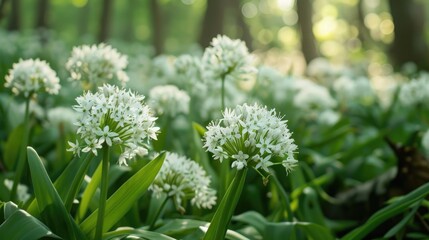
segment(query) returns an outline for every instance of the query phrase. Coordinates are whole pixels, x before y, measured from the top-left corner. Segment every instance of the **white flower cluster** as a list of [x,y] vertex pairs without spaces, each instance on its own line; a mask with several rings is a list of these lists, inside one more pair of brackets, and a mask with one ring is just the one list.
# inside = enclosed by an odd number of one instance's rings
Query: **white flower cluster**
[[50,124],[52,126],[58,127],[59,125],[63,126],[66,132],[71,132],[71,131],[76,129],[76,127],[74,124],[77,120],[79,116],[79,114],[72,110],[72,109],[64,107],[57,107],[55,108],[50,109],[47,113],[47,117]]
[[330,94],[327,88],[321,85],[319,85],[309,80],[304,79],[300,79],[295,82],[296,93],[293,100],[294,106],[299,109],[311,114],[316,112],[320,112],[325,110],[334,108],[337,106],[337,102],[335,100]]
[[34,94],[40,91],[45,91],[50,94],[58,94],[61,87],[59,83],[60,81],[57,76],[55,71],[51,69],[48,63],[42,60],[36,59],[32,59],[24,60],[20,59],[18,63],[14,63],[12,69],[10,69],[8,74],[5,78],[5,87],[11,88],[13,93],[17,95],[22,93],[25,97],[29,97]]
[[[28,192],[28,188],[27,186],[22,184],[18,184],[17,189],[17,199],[23,203],[27,202],[28,199],[30,199],[30,195]],[[4,184],[8,190],[12,190],[13,186],[13,180],[5,179],[4,182]]]
[[275,164],[282,164],[288,172],[295,166],[297,162],[294,157],[294,153],[297,149],[287,125],[287,121],[277,116],[275,110],[269,110],[256,104],[252,105],[245,104],[237,106],[234,110],[226,109],[223,113],[223,118],[218,122],[212,122],[206,129],[204,148],[211,152],[216,160],[231,159],[232,163],[231,167],[240,170],[250,165],[256,169],[261,169],[269,174],[269,167]]
[[368,78],[361,77],[353,79],[347,76],[343,76],[337,79],[336,79],[333,85],[333,88],[340,101],[362,102],[360,103],[371,101],[376,97],[373,91]]
[[103,145],[111,146],[115,144],[121,146],[122,152],[119,158],[119,164],[127,164],[126,160],[133,158],[137,155],[143,156],[147,154],[147,148],[145,144],[149,139],[157,139],[156,134],[160,128],[154,126],[156,118],[152,116],[150,108],[143,103],[144,96],[141,96],[115,86],[105,84],[95,93],[88,92],[76,99],[78,104],[73,107],[81,115],[76,124],[78,127],[77,132],[80,138],[74,143],[68,142],[72,146],[69,150],[77,154],[91,151],[97,156],[97,150],[102,148]]
[[175,77],[174,75],[175,80],[178,84],[180,86],[192,95],[201,96],[205,96],[207,92],[207,85],[206,80],[203,76],[203,70],[201,65],[201,61],[199,58],[189,55],[185,54],[177,57],[174,63],[175,73]]
[[202,167],[195,162],[183,156],[173,153],[167,152],[165,161],[153,183],[150,188],[158,198],[163,193],[167,194],[167,196],[172,198],[177,209],[182,212],[185,211],[183,207],[187,200],[191,199],[191,204],[199,208],[207,208],[209,209],[216,204],[216,191],[209,186],[211,181]]
[[220,79],[225,78],[226,81],[230,81],[227,79],[233,79],[246,80],[251,74],[256,73],[256,69],[252,65],[253,60],[244,42],[238,39],[237,40],[233,40],[223,35],[219,35],[213,39],[210,46],[205,49],[202,60],[205,71],[212,79]]
[[149,95],[150,102],[148,102],[151,108],[155,110],[158,116],[167,115],[173,117],[181,113],[185,114],[189,114],[189,107],[190,97],[186,92],[179,89],[173,85],[164,85],[162,86],[157,86],[151,89]]
[[429,99],[429,74],[424,74],[419,77],[420,78],[414,79],[402,85],[400,91],[399,96],[399,100],[403,105],[407,106],[418,105],[418,104],[429,105],[428,103]]
[[120,82],[123,87],[129,80],[129,78],[124,70],[128,65],[127,57],[121,54],[115,49],[108,45],[101,43],[102,44],[89,46],[88,44],[73,48],[72,53],[66,64],[66,68],[70,73],[72,80],[82,81],[90,86],[99,86],[105,83],[112,83],[116,80]]

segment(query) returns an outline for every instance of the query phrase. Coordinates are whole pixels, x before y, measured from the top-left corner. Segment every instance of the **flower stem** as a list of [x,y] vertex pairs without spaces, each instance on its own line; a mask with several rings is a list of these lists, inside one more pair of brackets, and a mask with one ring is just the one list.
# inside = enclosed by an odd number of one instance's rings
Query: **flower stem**
[[25,106],[24,127],[24,133],[23,140],[21,145],[21,149],[19,155],[18,163],[15,175],[10,197],[11,201],[19,200],[17,198],[17,189],[26,165],[26,149],[28,144],[29,134],[29,110],[30,98],[29,96],[26,100]]
[[283,198],[282,204],[283,202],[285,206],[284,206],[287,213],[287,219],[290,223],[291,222],[293,221],[293,214],[290,204],[289,198],[286,192],[282,186],[276,175],[274,171],[270,171],[271,173],[272,178],[274,181],[274,183],[277,188],[279,192],[280,197]]
[[154,214],[153,220],[152,218],[149,226],[149,230],[153,230],[155,226],[156,222],[156,221],[160,215],[169,198],[167,197],[169,196],[163,196],[162,203],[158,208],[156,211],[155,216]]
[[102,170],[101,188],[99,205],[97,223],[95,238],[96,240],[100,240],[102,239],[103,227],[105,208],[107,195],[108,182],[109,160],[109,147],[106,145],[104,145],[103,148]]

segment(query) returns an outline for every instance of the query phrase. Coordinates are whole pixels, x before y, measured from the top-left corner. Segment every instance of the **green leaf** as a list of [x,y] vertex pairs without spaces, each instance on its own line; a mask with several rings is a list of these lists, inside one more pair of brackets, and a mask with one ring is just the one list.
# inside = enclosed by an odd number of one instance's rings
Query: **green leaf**
[[92,177],[90,182],[89,183],[86,187],[82,195],[81,201],[78,209],[78,213],[77,217],[78,221],[79,221],[84,218],[85,215],[88,209],[90,203],[100,183],[101,179],[101,171],[102,167],[101,163],[100,163],[97,168]]
[[155,230],[157,232],[162,233],[166,235],[173,236],[179,238],[181,238],[186,235],[193,231],[197,230],[201,226],[208,224],[207,222],[198,220],[190,219],[175,219],[169,221],[162,226]]
[[14,169],[17,162],[21,146],[22,138],[24,134],[24,126],[25,125],[21,124],[14,128],[13,130],[9,135],[4,147],[4,163],[6,167],[9,171]]
[[248,169],[244,167],[244,169],[236,171],[236,175],[228,188],[217,209],[215,213],[208,229],[203,239],[210,240],[223,239],[225,235],[236,206],[241,195]]
[[41,214],[49,228],[58,235],[66,239],[86,239],[67,211],[61,200],[46,171],[41,160],[35,150],[31,147],[27,147],[27,153],[28,159],[34,191],[38,203],[38,207]]
[[268,223],[265,230],[264,239],[273,239],[271,240],[280,239],[294,239],[295,237],[294,231],[295,232],[299,230],[308,237],[306,239],[321,240],[329,240],[334,239],[327,228],[314,223],[308,222],[282,222],[280,223]]
[[265,230],[265,227],[268,222],[265,218],[265,217],[260,214],[260,213],[253,211],[248,211],[232,218],[235,221],[237,221],[245,223],[254,227],[260,234],[264,234]]
[[389,239],[391,239],[400,231],[406,226],[413,216],[415,216],[416,212],[420,206],[421,201],[417,203],[405,217],[403,217],[401,221],[389,230],[384,236],[384,238]]
[[53,232],[40,221],[23,210],[19,209],[13,202],[8,202],[4,204],[4,214],[6,219],[0,226],[0,236],[4,239],[18,239],[33,240],[39,239],[43,237],[47,237],[60,238],[52,233]]
[[376,228],[382,223],[388,219],[398,214],[407,210],[410,206],[424,198],[429,194],[429,183],[426,183],[408,194],[398,199],[391,204],[376,212],[367,220],[365,224],[349,233],[341,239],[344,239],[342,240],[362,239],[368,234]]
[[[248,240],[250,239],[246,237],[239,233],[235,231],[227,229],[224,239],[235,240]],[[204,226],[200,226],[199,229],[206,233],[208,229],[208,228]]]
[[150,240],[176,240],[173,238],[157,232],[148,231],[140,229],[136,229],[128,227],[122,227],[120,228],[119,228],[114,231],[106,233],[103,236],[103,240],[116,239],[120,237],[125,237],[130,235],[139,237]]
[[[136,173],[129,179],[116,191],[112,195],[106,202],[106,208],[104,218],[103,232],[107,231],[128,212],[128,210],[132,208],[133,204],[146,192],[160,170],[165,158],[166,154],[165,152],[159,155]],[[95,230],[97,219],[98,209],[87,218],[80,224],[82,231],[88,235],[93,235]]]
[[[68,202],[66,209],[70,209],[72,201],[78,193],[81,184],[84,178],[91,161],[93,160],[94,156],[91,154],[85,154],[80,157],[76,157],[72,160],[61,174],[54,183],[54,186],[63,202]],[[29,213],[35,216],[39,215],[37,199],[34,199],[31,203],[27,209]]]

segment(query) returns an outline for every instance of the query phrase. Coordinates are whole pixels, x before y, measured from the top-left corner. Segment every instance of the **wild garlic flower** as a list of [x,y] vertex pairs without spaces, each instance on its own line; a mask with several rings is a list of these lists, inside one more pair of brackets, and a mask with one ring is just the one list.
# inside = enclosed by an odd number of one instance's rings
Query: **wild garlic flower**
[[101,43],[102,44],[89,46],[88,44],[73,48],[71,55],[66,64],[66,68],[70,73],[72,79],[78,81],[82,81],[90,86],[99,86],[105,83],[113,84],[117,79],[123,87],[130,80],[124,70],[127,66],[128,62],[127,57],[121,54],[114,48],[108,45]]
[[149,95],[149,100],[150,98],[149,104],[156,112],[158,116],[165,115],[172,117],[182,113],[187,115],[189,112],[189,107],[190,97],[186,92],[179,89],[173,85],[164,85],[162,86],[157,86],[151,89]]
[[58,94],[61,87],[59,83],[60,81],[56,74],[56,72],[50,68],[49,64],[45,61],[37,59],[32,59],[24,60],[20,59],[18,63],[14,63],[12,69],[10,69],[8,74],[5,78],[5,87],[11,88],[13,93],[16,95],[22,94],[26,97],[32,97],[30,96],[39,92],[44,91],[50,94]]
[[369,79],[365,77],[359,77],[355,79],[347,76],[343,76],[335,80],[333,84],[333,88],[337,97],[338,97],[340,101],[361,102],[359,103],[371,102],[375,99],[375,94],[372,89]]
[[419,77],[418,78],[403,84],[401,87],[399,94],[399,102],[406,106],[418,105],[419,104],[428,105],[429,97],[429,74],[424,74]]
[[78,104],[72,107],[81,115],[76,124],[78,127],[77,131],[78,139],[75,143],[68,142],[72,148],[68,149],[78,155],[81,152],[92,152],[97,156],[97,151],[105,145],[110,146],[117,145],[121,147],[122,152],[119,158],[119,164],[127,165],[127,160],[133,158],[137,155],[143,156],[148,153],[146,142],[150,139],[157,139],[156,134],[160,128],[154,126],[156,118],[152,116],[150,108],[143,103],[144,96],[136,94],[128,90],[122,89],[116,86],[105,84],[95,93],[87,92],[82,96],[75,98]]
[[204,95],[208,92],[207,82],[203,75],[203,70],[201,61],[199,58],[189,55],[185,54],[177,57],[174,63],[175,75],[174,79],[178,86],[190,93],[192,95]]
[[297,162],[294,157],[297,147],[291,137],[291,133],[287,126],[287,121],[278,116],[274,109],[270,110],[257,104],[253,105],[238,105],[234,110],[226,109],[223,113],[223,117],[220,121],[210,123],[205,134],[204,148],[213,154],[215,160],[219,160],[228,159],[232,160],[231,167],[239,170],[250,166],[258,170],[262,170],[269,174],[269,167],[276,164],[282,164],[288,172],[293,169]]
[[[18,184],[17,189],[17,199],[20,201],[24,203],[30,198],[30,194],[28,192],[28,188],[27,186],[22,184]],[[8,190],[12,190],[13,186],[13,180],[5,179],[4,182],[4,184]]]
[[57,127],[61,124],[63,126],[66,132],[71,132],[77,128],[74,124],[78,119],[79,115],[78,113],[69,108],[63,107],[57,107],[55,108],[49,109],[47,113],[47,116],[50,126],[54,126]]
[[295,82],[296,93],[293,100],[293,105],[297,108],[305,112],[315,115],[314,113],[317,113],[324,110],[335,108],[337,104],[336,100],[331,96],[327,88],[321,85],[319,85],[309,80],[304,79],[300,79]]
[[167,152],[165,160],[158,174],[149,189],[152,190],[156,197],[159,197],[163,193],[167,194],[167,196],[172,198],[176,207],[179,211],[184,212],[184,207],[187,200],[191,200],[191,205],[201,208],[211,209],[216,203],[216,191],[209,186],[211,181],[204,169],[197,163],[183,156],[173,153]]
[[240,79],[245,80],[249,78],[249,75],[256,73],[256,69],[252,65],[253,60],[244,42],[238,39],[237,40],[233,40],[226,36],[222,35],[219,35],[213,39],[210,46],[205,49],[202,60],[205,70],[209,76],[214,79],[223,79],[230,81],[226,79]]

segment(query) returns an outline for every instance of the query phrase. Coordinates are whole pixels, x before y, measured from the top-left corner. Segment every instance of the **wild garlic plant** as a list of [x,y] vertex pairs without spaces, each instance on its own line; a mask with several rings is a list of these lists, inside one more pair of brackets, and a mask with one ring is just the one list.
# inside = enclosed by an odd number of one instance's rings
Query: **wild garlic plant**
[[79,103],[72,108],[81,115],[77,122],[78,130],[77,128],[78,140],[74,143],[69,143],[72,148],[68,149],[78,155],[82,152],[91,152],[96,156],[100,150],[103,156],[102,163],[102,168],[101,191],[95,238],[100,239],[103,233],[103,227],[104,213],[107,195],[108,175],[110,159],[110,148],[115,146],[120,148],[119,164],[127,165],[127,161],[135,157],[136,155],[143,156],[148,153],[148,148],[147,144],[150,139],[155,139],[159,128],[155,126],[155,119],[150,109],[143,101],[145,97],[134,93],[129,90],[122,89],[116,86],[105,84],[95,93],[87,92],[75,100]]
[[38,93],[58,94],[61,87],[59,78],[57,76],[55,71],[50,68],[49,64],[45,61],[37,59],[28,59],[26,60],[20,59],[18,63],[14,63],[12,69],[9,70],[8,74],[5,78],[5,87],[10,88],[13,93],[18,96],[23,96],[25,99],[25,111],[23,123],[24,125],[24,135],[22,138],[21,149],[18,160],[10,196],[10,200],[15,200],[19,183],[20,181],[26,165],[26,148],[28,144],[30,128],[29,117],[29,110],[31,98],[36,98]]
[[287,121],[282,119],[274,110],[270,110],[257,104],[251,105],[244,104],[238,106],[234,109],[226,109],[223,113],[223,118],[218,121],[212,123],[207,127],[207,131],[204,136],[204,148],[209,152],[213,154],[213,158],[221,162],[226,159],[232,160],[231,168],[236,168],[236,174],[221,202],[212,220],[204,239],[223,239],[244,184],[248,168],[253,168],[264,177],[264,182],[270,174],[270,168],[274,165],[281,165],[285,168],[286,172],[290,172],[296,165],[297,161],[293,155],[298,151],[287,125]]

